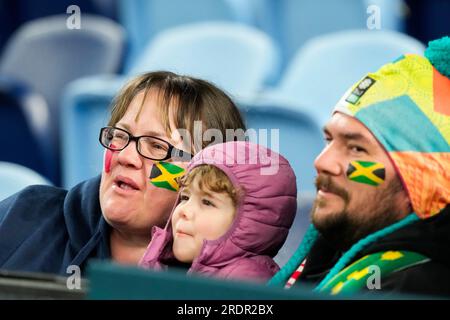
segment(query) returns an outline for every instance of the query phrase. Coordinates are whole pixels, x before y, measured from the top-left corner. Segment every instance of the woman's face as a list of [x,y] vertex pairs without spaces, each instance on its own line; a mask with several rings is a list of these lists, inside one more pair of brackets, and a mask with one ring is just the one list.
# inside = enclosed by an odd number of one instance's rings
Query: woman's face
[[[103,171],[100,188],[100,203],[104,218],[114,228],[121,232],[141,236],[150,236],[150,231],[153,226],[164,226],[170,214],[176,199],[177,193],[166,189],[158,188],[152,185],[149,180],[150,173],[154,162],[141,156],[137,151],[135,142],[131,141],[125,149],[111,153],[105,158],[110,158],[110,164],[105,166],[110,168]],[[183,150],[182,140],[171,123],[172,136],[167,136],[159,114],[158,98],[157,91],[149,90],[145,102],[141,110],[140,109],[144,96],[144,92],[139,93],[132,101],[126,113],[115,126],[125,130],[135,136],[148,135],[155,136],[167,141],[177,148]],[[187,163],[174,162],[177,166],[185,167]]]

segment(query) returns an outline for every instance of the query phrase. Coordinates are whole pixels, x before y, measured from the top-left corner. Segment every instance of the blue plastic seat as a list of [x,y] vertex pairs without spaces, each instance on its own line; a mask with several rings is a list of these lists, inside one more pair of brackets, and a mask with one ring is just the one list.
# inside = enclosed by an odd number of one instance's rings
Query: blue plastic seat
[[108,19],[89,15],[81,14],[81,29],[67,29],[67,15],[61,15],[44,18],[29,22],[24,25],[16,32],[11,37],[0,60],[0,74],[5,75],[23,82],[44,96],[50,108],[50,122],[52,126],[52,133],[50,138],[57,151],[59,146],[59,122],[60,106],[62,91],[66,84],[75,79],[85,76],[101,73],[115,73],[120,66],[124,44],[124,32],[122,27]]
[[173,28],[160,33],[147,47],[130,72],[131,74],[135,74],[146,71],[167,70],[208,80],[236,96],[249,96],[261,90],[267,81],[278,69],[278,50],[272,41],[267,35],[252,27],[234,23],[218,22],[204,22]]
[[287,64],[301,47],[310,39],[323,34],[350,29],[362,28],[366,28],[366,21],[368,17],[366,10],[367,6],[364,0],[347,0],[343,1],[329,0],[260,0],[263,4],[262,12],[269,11],[264,14],[265,20],[260,22],[262,29],[270,33],[280,46],[282,50],[283,66]]
[[287,69],[278,87],[268,95],[274,95],[284,100],[308,106],[310,114],[315,117],[322,126],[329,118],[333,107],[349,87],[369,72],[373,72],[383,65],[394,60],[405,53],[423,54],[424,48],[422,43],[406,35],[392,31],[380,31],[354,30],[340,32],[321,36],[309,41],[297,54]]
[[181,25],[209,21],[235,21],[245,22],[248,18],[248,14],[244,12],[248,6],[244,1],[228,0],[192,0],[188,1],[184,0],[119,0],[119,19],[126,30],[129,38],[129,51],[127,55],[126,71],[133,66],[137,57],[141,55],[144,49],[151,40],[160,32]]
[[6,77],[0,77],[0,145],[2,149],[0,153],[0,161],[4,161],[16,163],[30,168],[38,172],[53,181],[57,175],[55,168],[54,157],[54,150],[50,141],[51,136],[50,127],[49,110],[44,98],[24,85]]
[[51,185],[51,183],[45,178],[36,172],[28,168],[14,163],[4,162],[0,162],[0,201],[30,185]]
[[45,97],[52,108],[57,109],[63,87],[69,82],[80,77],[102,73],[114,73],[119,68],[124,44],[124,31],[119,25],[108,19],[89,15],[81,15],[81,28],[72,30],[67,28],[67,14],[58,16],[47,17],[28,22],[13,34],[0,61],[0,73],[23,81]]
[[301,194],[305,192],[311,192],[315,191],[314,183],[316,172],[314,165],[314,161],[317,156],[322,150],[324,143],[321,131],[314,119],[310,117],[306,114],[286,107],[282,104],[266,104],[247,102],[240,102],[239,104],[246,122],[247,128],[256,130],[256,137],[249,136],[251,141],[267,146],[283,155],[290,163],[296,174],[298,192]]
[[274,259],[280,267],[284,266],[291,257],[295,252],[299,246],[311,222],[310,217],[314,202],[315,198],[315,193],[309,192],[304,192],[299,194],[297,202],[297,211],[296,216],[293,223],[291,227],[287,238],[284,244],[277,254]]

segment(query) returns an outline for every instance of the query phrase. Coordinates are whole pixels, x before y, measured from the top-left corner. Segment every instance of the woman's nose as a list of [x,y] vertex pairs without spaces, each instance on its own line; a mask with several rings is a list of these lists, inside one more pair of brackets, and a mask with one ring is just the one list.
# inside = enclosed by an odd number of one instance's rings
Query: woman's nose
[[122,165],[128,167],[133,167],[137,169],[141,168],[143,163],[141,157],[137,151],[136,145],[136,141],[130,141],[130,143],[123,150],[119,151],[118,158],[118,162]]

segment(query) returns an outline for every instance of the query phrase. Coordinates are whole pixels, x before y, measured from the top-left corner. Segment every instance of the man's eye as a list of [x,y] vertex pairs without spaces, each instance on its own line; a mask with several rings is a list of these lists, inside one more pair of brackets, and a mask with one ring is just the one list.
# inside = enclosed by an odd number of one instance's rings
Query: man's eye
[[348,147],[350,148],[350,150],[357,153],[361,153],[361,152],[365,153],[367,152],[366,149],[363,148],[359,146],[353,145]]
[[331,144],[332,139],[329,137],[324,137],[324,139],[326,143],[327,146],[330,142]]
[[210,201],[206,199],[203,199],[202,202],[204,205],[209,206],[215,207],[214,203],[213,203]]

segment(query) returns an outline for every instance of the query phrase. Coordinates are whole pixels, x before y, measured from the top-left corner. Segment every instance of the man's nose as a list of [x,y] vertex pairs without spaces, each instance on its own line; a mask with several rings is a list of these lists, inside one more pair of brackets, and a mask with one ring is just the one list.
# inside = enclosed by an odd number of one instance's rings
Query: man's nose
[[319,174],[321,173],[326,174],[337,176],[341,174],[343,170],[341,165],[342,159],[339,159],[339,155],[335,149],[332,145],[327,145],[321,153],[317,157],[314,162],[314,166]]

